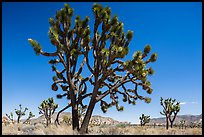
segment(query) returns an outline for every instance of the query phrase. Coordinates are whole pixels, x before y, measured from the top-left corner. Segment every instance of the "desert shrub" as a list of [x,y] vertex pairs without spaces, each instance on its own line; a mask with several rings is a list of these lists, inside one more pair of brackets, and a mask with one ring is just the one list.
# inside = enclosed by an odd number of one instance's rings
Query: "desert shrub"
[[66,116],[63,116],[63,123],[65,123],[69,125],[71,125],[72,121],[70,117]]
[[123,123],[120,123],[116,125],[116,127],[125,128],[127,125]]

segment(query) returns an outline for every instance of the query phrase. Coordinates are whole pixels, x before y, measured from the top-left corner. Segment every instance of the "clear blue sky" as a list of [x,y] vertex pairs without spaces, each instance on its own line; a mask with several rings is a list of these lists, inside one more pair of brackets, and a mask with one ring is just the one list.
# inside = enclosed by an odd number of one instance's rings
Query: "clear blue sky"
[[[112,10],[112,15],[116,14],[119,16],[119,20],[123,22],[125,31],[130,30],[134,30],[134,37],[130,44],[130,51],[127,58],[132,58],[133,51],[142,50],[146,44],[150,44],[153,52],[158,53],[158,60],[152,66],[156,73],[149,79],[152,83],[153,92],[150,96],[152,100],[151,104],[147,104],[142,101],[138,101],[136,106],[129,105],[125,103],[121,103],[126,107],[123,112],[116,111],[115,107],[108,110],[104,115],[97,105],[93,113],[109,117],[122,121],[128,121],[134,123],[138,123],[139,116],[143,113],[152,117],[161,117],[160,112],[162,108],[159,103],[160,97],[166,98],[170,97],[174,98],[178,101],[182,102],[180,114],[201,114],[202,112],[202,52],[202,3],[185,2],[179,3],[180,2],[171,3],[167,2],[163,3],[155,2],[151,3],[147,2],[121,3],[108,2],[110,3],[100,2],[104,6],[110,6]],[[54,97],[56,102],[62,108],[67,105],[67,100],[56,99],[57,92],[51,91],[52,77],[54,74],[51,70],[51,66],[48,64],[49,58],[42,56],[36,56],[32,48],[26,39],[31,38],[35,39],[41,43],[45,51],[53,51],[53,46],[49,43],[48,32],[49,24],[48,19],[54,16],[57,10],[63,7],[65,3],[35,3],[31,2],[27,3],[7,3],[3,2],[2,7],[2,35],[2,53],[3,51],[2,60],[3,63],[2,68],[2,116],[15,110],[21,103],[23,107],[27,107],[38,116],[38,107],[41,101],[50,97]],[[69,2],[70,6],[74,9],[74,15],[79,15],[83,18],[87,15],[91,18],[90,22],[93,22],[93,15],[91,10],[93,2],[85,2],[81,3]],[[146,96],[145,90],[141,94]]]

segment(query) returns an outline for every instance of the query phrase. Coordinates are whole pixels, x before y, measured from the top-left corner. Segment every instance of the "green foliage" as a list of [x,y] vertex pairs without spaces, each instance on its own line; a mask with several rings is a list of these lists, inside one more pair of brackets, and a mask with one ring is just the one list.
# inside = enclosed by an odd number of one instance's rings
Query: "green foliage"
[[51,26],[54,26],[55,24],[55,22],[53,18],[49,18],[49,22]]
[[[173,125],[173,123],[177,115],[177,114],[180,110],[180,104],[178,101],[176,104],[175,100],[176,102],[176,99],[168,98],[164,100],[163,100],[162,96],[160,99],[160,103],[162,106],[163,107],[163,111],[159,113],[162,115],[165,115],[167,118],[171,123],[171,128]],[[168,130],[168,127],[167,128]]]
[[145,124],[150,122],[150,116],[147,115],[146,117],[143,113],[141,117],[139,117],[141,125],[142,126],[146,125]]
[[39,56],[41,49],[42,49],[40,44],[36,41],[31,39],[28,39],[29,42],[33,48],[37,56],[38,54]]
[[157,54],[155,53],[153,53],[150,58],[151,63],[152,62],[155,62],[157,59]]
[[117,107],[118,112],[119,111],[123,111],[124,110],[124,106],[119,106],[121,107]]
[[43,114],[45,116],[46,122],[47,127],[51,122],[51,117],[54,113],[57,108],[58,108],[58,104],[55,104],[54,99],[52,98],[48,98],[48,100],[43,100],[43,101],[38,108],[39,110],[39,114]]
[[[119,106],[118,99],[118,93],[123,96],[123,102],[135,105],[137,99],[143,100],[147,103],[151,103],[151,98],[142,96],[137,93],[138,86],[141,86],[148,94],[152,93],[151,83],[148,81],[147,76],[153,75],[154,71],[151,67],[147,68],[149,62],[155,62],[157,59],[157,54],[155,53],[151,55],[149,59],[143,60],[150,53],[151,49],[150,45],[146,45],[143,51],[136,51],[133,55],[133,59],[123,60],[129,51],[129,44],[133,37],[133,31],[129,30],[124,33],[124,26],[123,22],[120,22],[117,15],[113,16],[111,14],[111,10],[108,6],[104,7],[99,4],[93,4],[92,10],[94,15],[93,31],[92,32],[89,25],[90,17],[86,16],[83,20],[80,16],[73,17],[73,9],[66,3],[63,8],[56,12],[55,18],[49,18],[50,27],[48,32],[51,43],[56,47],[56,51],[51,53],[43,52],[39,43],[30,39],[29,40],[36,53],[51,57],[56,57],[59,59],[51,59],[48,63],[52,65],[52,70],[57,74],[53,78],[54,83],[51,85],[52,90],[57,91],[59,86],[67,93],[60,95],[59,93],[56,98],[61,98],[65,96],[73,101],[82,103],[82,100],[86,98],[87,87],[87,83],[90,82],[92,86],[96,87],[97,94],[97,98],[93,104],[101,100],[101,110],[105,113],[111,107],[115,105],[118,111],[123,111],[125,107]],[[102,100],[104,94],[100,91],[100,88],[108,88],[109,92],[105,96],[109,94],[113,102],[109,103]],[[80,76],[85,63],[94,78],[94,79],[88,77]],[[131,83],[136,87],[133,89],[126,89],[125,83]],[[90,53],[93,53],[94,60],[93,61],[94,66],[90,66]],[[58,64],[63,64],[63,70],[57,70]],[[46,100],[41,105],[42,108],[46,108]],[[79,56],[83,56],[84,60],[80,63]],[[82,106],[86,105],[80,104]],[[179,109],[179,107],[174,109]]]
[[153,75],[155,72],[152,68],[151,66],[148,70],[148,74],[151,75]]
[[57,76],[53,76],[53,80],[54,82],[57,81],[58,77],[57,79]]
[[128,40],[129,41],[132,39],[133,35],[133,31],[128,30],[127,35],[126,33],[126,37]]
[[17,122],[20,123],[20,118],[23,116],[25,116],[25,112],[29,109],[28,108],[24,108],[24,111],[22,108],[21,104],[19,105],[20,109],[18,110],[19,109],[15,109],[15,112],[18,118],[17,117]]
[[120,123],[116,125],[116,127],[123,128],[125,128],[127,125],[123,123]]
[[147,91],[148,94],[152,94],[153,90],[154,89],[149,88]]
[[150,103],[151,102],[151,98],[146,97],[145,100],[146,103]]
[[151,46],[150,45],[146,45],[144,49],[144,54],[148,54],[151,50]]
[[133,59],[138,61],[138,60],[142,59],[142,52],[140,51],[136,51],[135,53],[134,51],[133,58]]

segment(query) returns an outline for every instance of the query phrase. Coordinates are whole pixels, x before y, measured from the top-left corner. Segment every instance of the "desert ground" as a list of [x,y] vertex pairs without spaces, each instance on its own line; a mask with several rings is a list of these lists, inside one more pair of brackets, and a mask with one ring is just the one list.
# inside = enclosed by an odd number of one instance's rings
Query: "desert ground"
[[[122,125],[113,125],[115,126],[107,125],[101,125],[103,126],[99,126],[89,127],[89,131],[88,135],[202,135],[202,128],[193,128],[179,129],[178,127],[170,128],[167,130],[163,127],[155,127],[146,126],[142,127],[138,126]],[[40,123],[36,123],[38,124],[12,124],[6,125],[2,124],[2,134],[5,135],[78,135],[80,134],[76,132],[78,131],[73,131],[71,126],[64,124],[57,126],[53,124],[52,124],[47,127]]]

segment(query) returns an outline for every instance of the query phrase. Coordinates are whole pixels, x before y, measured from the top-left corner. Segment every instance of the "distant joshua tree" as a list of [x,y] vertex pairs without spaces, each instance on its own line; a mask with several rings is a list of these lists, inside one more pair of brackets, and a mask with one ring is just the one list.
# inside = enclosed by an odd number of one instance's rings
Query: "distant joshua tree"
[[28,117],[23,123],[30,123],[30,119],[36,116],[31,112],[29,112],[29,116]]
[[144,126],[145,124],[150,122],[150,116],[147,115],[146,117],[143,113],[141,117],[139,117],[141,126]]
[[52,98],[48,98],[48,100],[44,100],[40,105],[40,107],[38,107],[40,111],[39,114],[43,114],[45,116],[46,122],[47,127],[50,123],[51,125],[51,117],[54,113],[57,108],[58,108],[58,104],[56,104],[54,103],[54,99]]
[[169,122],[170,120],[171,128],[173,127],[173,123],[177,115],[180,110],[180,104],[179,102],[175,103],[176,99],[172,100],[172,98],[165,99],[163,103],[163,99],[161,96],[160,103],[161,104],[163,108],[163,112],[160,112],[161,115],[165,115],[166,117],[166,128],[167,130],[169,126]]
[[10,115],[8,114],[6,114],[6,116],[13,124],[14,122],[13,113],[11,111]]
[[181,120],[180,123],[179,129],[182,128],[182,130],[185,124],[185,120]]
[[21,104],[19,105],[20,109],[18,110],[19,109],[15,109],[15,112],[17,116],[17,123],[20,123],[20,118],[23,116],[25,116],[25,112],[29,109],[26,107],[23,112],[22,109]]

